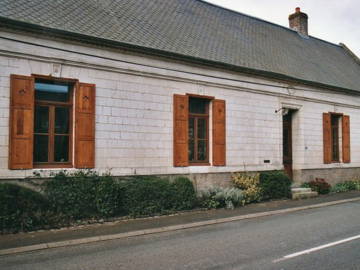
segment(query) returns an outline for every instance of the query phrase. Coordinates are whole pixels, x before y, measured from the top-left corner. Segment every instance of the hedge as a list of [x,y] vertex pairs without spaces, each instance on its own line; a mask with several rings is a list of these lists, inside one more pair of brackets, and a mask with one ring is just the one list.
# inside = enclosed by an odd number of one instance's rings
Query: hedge
[[43,227],[48,224],[49,208],[49,203],[44,196],[39,193],[24,187],[18,185],[5,183],[6,184],[0,184],[0,228],[1,232],[10,232],[27,231]]
[[144,176],[132,177],[126,180],[118,180],[109,175],[99,175],[92,171],[82,171],[74,173],[59,172],[50,179],[44,182],[41,193],[13,184],[0,184],[0,232],[7,232],[26,231],[68,225],[79,220],[115,217],[127,215],[134,216],[152,215],[168,213],[181,210],[192,209],[197,205],[197,198],[193,185],[189,179],[182,177],[171,182],[167,179],[151,176]]
[[262,198],[263,200],[274,199],[289,198],[291,195],[291,186],[292,182],[290,178],[282,171],[271,171],[267,172],[261,172],[260,175],[260,187],[262,190]]

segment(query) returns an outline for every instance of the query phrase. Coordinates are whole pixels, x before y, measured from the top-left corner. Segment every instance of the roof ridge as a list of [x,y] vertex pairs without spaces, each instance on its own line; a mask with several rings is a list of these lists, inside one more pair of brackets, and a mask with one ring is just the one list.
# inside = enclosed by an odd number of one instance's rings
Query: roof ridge
[[[284,29],[293,32],[298,32],[295,30],[290,28],[283,25],[279,24],[260,18],[253,15],[248,14],[219,5],[208,2],[205,0],[194,0],[200,2],[201,2],[208,5],[225,10],[233,13],[242,15],[253,19],[267,23]],[[308,35],[309,38],[317,39],[318,40],[329,44],[337,47],[341,47],[341,45],[335,43],[330,41],[325,40],[321,38],[316,37],[312,35]]]
[[360,65],[360,60],[358,56],[352,51],[343,43],[339,43],[339,46],[343,48],[348,55],[354,59],[356,63]]
[[295,31],[290,28],[270,21],[268,21],[266,20],[255,16],[253,15],[248,14],[235,10],[215,4],[208,2],[204,0],[194,0],[200,2],[201,2],[208,5],[218,8],[234,13],[242,15],[256,20],[261,21],[266,23],[271,24],[278,27],[283,28],[286,30],[288,30]]

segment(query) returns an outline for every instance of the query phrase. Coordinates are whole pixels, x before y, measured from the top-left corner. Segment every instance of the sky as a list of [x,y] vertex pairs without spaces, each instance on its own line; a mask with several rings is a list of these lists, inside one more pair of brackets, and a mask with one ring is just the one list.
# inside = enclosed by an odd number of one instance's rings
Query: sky
[[259,18],[281,25],[288,27],[288,15],[294,12],[296,7],[300,7],[302,12],[306,13],[309,17],[308,25],[309,35],[337,44],[343,43],[360,58],[360,0],[268,0],[205,0],[208,2]]

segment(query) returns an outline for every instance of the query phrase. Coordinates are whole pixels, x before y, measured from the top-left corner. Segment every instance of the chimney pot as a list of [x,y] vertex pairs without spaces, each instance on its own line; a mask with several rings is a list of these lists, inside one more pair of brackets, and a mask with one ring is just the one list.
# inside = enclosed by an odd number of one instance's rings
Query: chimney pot
[[308,36],[308,15],[300,11],[300,7],[296,7],[295,9],[295,13],[289,15],[289,25],[291,29],[295,30],[300,34],[304,36]]

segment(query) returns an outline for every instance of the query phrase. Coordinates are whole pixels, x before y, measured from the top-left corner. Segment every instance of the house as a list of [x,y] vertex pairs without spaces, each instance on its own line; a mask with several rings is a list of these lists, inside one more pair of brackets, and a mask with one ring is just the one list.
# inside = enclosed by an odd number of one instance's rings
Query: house
[[60,169],[71,170],[91,168],[103,173],[111,168],[112,175],[189,175],[198,188],[229,184],[231,172],[242,171],[286,170],[298,184],[321,176],[332,183],[360,175],[360,60],[344,45],[336,45],[311,36],[307,30],[307,15],[298,9],[288,17],[291,29],[197,0],[119,0],[115,1],[79,0],[58,1],[42,0],[0,0],[0,178],[6,180],[24,178],[39,170],[49,172]]

